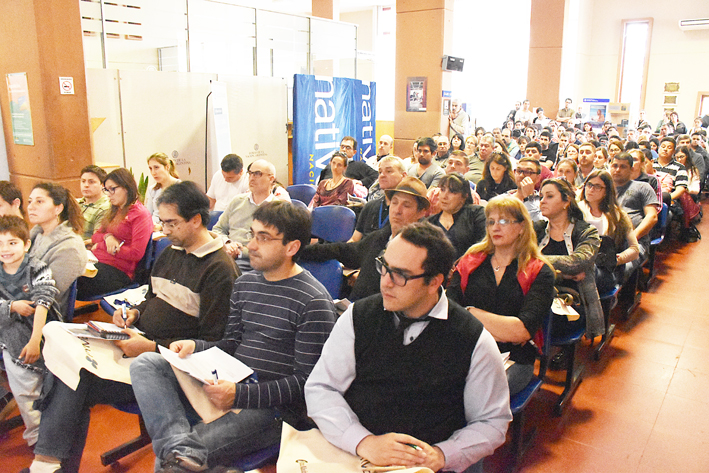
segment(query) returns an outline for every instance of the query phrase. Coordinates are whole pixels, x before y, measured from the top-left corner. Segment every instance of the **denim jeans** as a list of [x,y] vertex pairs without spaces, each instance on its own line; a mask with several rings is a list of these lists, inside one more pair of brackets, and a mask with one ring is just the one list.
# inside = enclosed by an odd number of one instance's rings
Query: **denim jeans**
[[[75,392],[59,379],[48,373],[45,387],[54,382],[43,403],[41,420],[39,428],[39,437],[34,450],[35,454],[54,457],[61,460],[64,472],[74,473],[78,472],[82,454],[86,441],[90,418],[90,408],[97,404],[125,403],[136,401],[130,385],[100,378],[82,369],[79,384]],[[116,445],[106,445],[110,448]]]
[[280,441],[281,431],[281,421],[277,417],[276,409],[244,409],[238,414],[231,412],[208,424],[201,423],[182,392],[170,364],[158,353],[144,353],[133,362],[130,368],[133,389],[141,410],[147,430],[150,435],[156,459],[156,470],[164,458],[172,452],[188,457],[202,464],[217,465],[227,465],[234,460],[244,455],[267,447]]

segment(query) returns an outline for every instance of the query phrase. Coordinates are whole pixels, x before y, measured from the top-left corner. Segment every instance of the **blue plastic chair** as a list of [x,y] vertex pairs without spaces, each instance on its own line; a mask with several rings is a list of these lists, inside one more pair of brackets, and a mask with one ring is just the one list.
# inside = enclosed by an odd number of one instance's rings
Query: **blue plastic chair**
[[280,443],[275,444],[263,449],[244,456],[234,462],[233,466],[239,468],[245,472],[262,468],[266,466],[275,464],[278,458],[280,450]]
[[120,403],[112,404],[113,407],[123,412],[138,415],[140,432],[139,436],[115,448],[103,453],[100,457],[102,465],[107,466],[136,451],[151,443],[151,439],[147,431],[137,402],[130,402],[126,403]]
[[214,226],[215,226],[223,212],[224,211],[216,211],[212,210],[214,211],[210,211],[210,221],[207,227],[208,230],[212,230]]
[[64,318],[66,322],[72,322],[74,316],[76,300],[77,296],[77,279],[72,284],[69,289],[69,296],[67,302],[66,314],[64,314]]
[[657,248],[663,242],[666,235],[668,220],[668,208],[667,204],[663,203],[662,208],[658,216],[658,220],[652,231],[654,232],[654,236],[650,243],[647,266],[649,271],[648,278],[646,284],[646,289],[653,282],[656,276],[657,270],[655,266],[656,254]]
[[154,241],[154,249],[153,264],[158,259],[161,254],[167,247],[171,246],[171,241],[166,237],[164,237]]
[[[562,414],[564,409],[575,393],[582,380],[584,366],[575,367],[575,356],[577,345],[581,340],[585,333],[585,324],[579,324],[574,328],[570,328],[564,333],[554,335],[553,330],[550,339],[551,346],[559,347],[563,353],[566,363],[564,369],[566,373],[564,388],[563,392],[560,394],[554,407],[554,414],[558,416]],[[561,316],[554,315],[552,318],[552,328],[554,324],[554,320]]]
[[523,439],[524,423],[524,411],[534,395],[541,389],[546,372],[546,361],[549,357],[551,332],[551,323],[553,315],[550,310],[545,319],[541,329],[543,342],[541,347],[537,347],[541,350],[540,359],[540,367],[538,375],[532,378],[528,384],[524,389],[510,397],[510,407],[513,415],[512,428],[512,448],[514,467],[518,465],[531,443],[536,432],[536,428],[528,435],[526,440]]
[[605,331],[601,338],[601,341],[594,351],[594,358],[597,362],[599,360],[604,350],[609,346],[612,339],[613,338],[616,325],[610,323],[610,313],[617,303],[619,293],[621,286],[617,284],[608,291],[599,295],[602,309],[604,315]]
[[297,207],[299,207],[305,209],[309,211],[308,206],[304,203],[299,200],[293,199],[292,198],[291,203]]
[[304,203],[304,204],[309,205],[312,199],[315,194],[317,189],[314,185],[306,184],[296,184],[296,185],[287,186],[286,190],[290,196],[291,200],[297,200]]
[[343,282],[343,272],[341,263],[335,259],[322,262],[300,261],[299,265],[306,269],[320,282],[325,286],[332,299],[339,299]]
[[351,238],[355,228],[356,218],[355,212],[346,207],[340,206],[323,206],[312,209],[312,234],[317,237],[329,242],[346,242]]

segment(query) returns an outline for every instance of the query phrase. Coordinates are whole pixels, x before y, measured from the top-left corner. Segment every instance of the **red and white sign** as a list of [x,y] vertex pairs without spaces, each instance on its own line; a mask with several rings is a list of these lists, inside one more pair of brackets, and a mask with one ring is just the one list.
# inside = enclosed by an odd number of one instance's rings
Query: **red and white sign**
[[61,95],[75,95],[74,88],[74,82],[73,77],[59,77],[60,91]]

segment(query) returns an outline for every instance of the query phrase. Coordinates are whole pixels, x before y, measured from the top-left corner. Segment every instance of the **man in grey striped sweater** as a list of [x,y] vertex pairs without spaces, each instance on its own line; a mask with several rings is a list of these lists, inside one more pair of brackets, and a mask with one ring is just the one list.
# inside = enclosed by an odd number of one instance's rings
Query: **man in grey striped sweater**
[[308,212],[287,202],[275,201],[260,206],[254,214],[248,247],[251,266],[256,270],[237,279],[231,296],[230,313],[224,337],[221,341],[186,340],[175,342],[169,347],[183,356],[217,346],[251,367],[259,378],[254,384],[234,383],[221,380],[204,387],[207,397],[217,407],[223,409],[242,409],[238,414],[231,411],[211,423],[194,422],[194,412],[183,396],[170,366],[158,353],[145,353],[131,365],[131,377],[134,391],[150,435],[159,472],[224,471],[219,465],[229,464],[236,458],[279,442],[282,419],[296,425],[306,421],[303,388],[306,380],[318,359],[335,321],[334,305],[326,289],[309,273],[296,263],[300,251],[310,239],[310,218]]

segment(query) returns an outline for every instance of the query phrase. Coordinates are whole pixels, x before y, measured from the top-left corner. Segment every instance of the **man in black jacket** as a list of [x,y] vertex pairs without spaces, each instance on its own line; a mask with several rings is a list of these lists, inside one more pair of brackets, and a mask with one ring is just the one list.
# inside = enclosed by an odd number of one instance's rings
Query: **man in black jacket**
[[417,178],[409,176],[403,179],[395,189],[386,191],[386,196],[391,203],[389,209],[389,224],[383,228],[367,235],[357,242],[347,243],[331,243],[310,245],[303,249],[300,257],[306,261],[326,261],[332,259],[338,259],[346,268],[361,269],[349,298],[353,301],[379,292],[379,282],[380,276],[376,269],[375,260],[385,248],[392,236],[396,236],[403,227],[409,224],[420,220],[424,215],[430,204],[426,196],[427,192],[425,185]]

